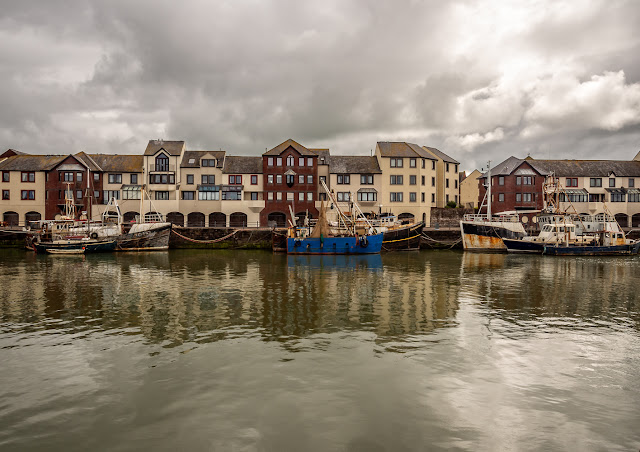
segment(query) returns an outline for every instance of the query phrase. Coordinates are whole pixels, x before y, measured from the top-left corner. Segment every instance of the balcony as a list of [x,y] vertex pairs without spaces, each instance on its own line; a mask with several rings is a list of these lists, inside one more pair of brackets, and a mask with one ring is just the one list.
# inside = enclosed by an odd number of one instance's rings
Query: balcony
[[166,165],[159,165],[151,164],[148,168],[149,173],[175,173],[176,169],[176,165],[172,164]]

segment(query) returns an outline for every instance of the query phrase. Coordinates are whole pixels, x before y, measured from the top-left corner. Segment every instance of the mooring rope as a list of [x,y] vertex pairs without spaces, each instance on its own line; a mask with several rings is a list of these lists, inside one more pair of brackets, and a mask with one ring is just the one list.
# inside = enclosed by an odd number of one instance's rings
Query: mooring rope
[[198,243],[216,243],[227,239],[239,232],[238,230],[235,230],[231,233],[223,237],[217,239],[211,240],[199,240],[190,238],[183,235],[179,233],[174,229],[172,229],[172,232],[181,238],[188,241]]

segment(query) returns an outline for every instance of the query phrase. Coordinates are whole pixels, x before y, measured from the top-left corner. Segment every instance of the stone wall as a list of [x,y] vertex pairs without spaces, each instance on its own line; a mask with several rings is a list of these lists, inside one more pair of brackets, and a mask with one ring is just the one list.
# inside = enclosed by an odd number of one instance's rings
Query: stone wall
[[[236,228],[198,227],[178,227],[174,225],[172,229],[178,234],[172,232],[169,244],[170,248],[225,249],[262,249],[271,250],[273,229],[265,228],[252,228],[240,229]],[[221,240],[216,242],[210,243],[215,240]],[[238,231],[230,236],[234,231]]]
[[473,214],[475,209],[465,208],[431,208],[431,222],[430,224],[431,228],[459,228],[460,222],[465,214]]

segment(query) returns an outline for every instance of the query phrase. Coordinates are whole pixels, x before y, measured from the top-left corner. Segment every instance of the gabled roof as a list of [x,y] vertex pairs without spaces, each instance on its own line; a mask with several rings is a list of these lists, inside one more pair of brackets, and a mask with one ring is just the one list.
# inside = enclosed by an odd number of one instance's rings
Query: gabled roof
[[553,172],[556,176],[597,177],[608,177],[612,173],[619,177],[640,177],[640,161],[598,160],[538,160],[532,159],[527,162],[542,174],[550,174]]
[[26,153],[13,149],[9,149],[0,155],[0,158],[4,158],[16,155],[26,155]]
[[144,156],[140,155],[131,155],[109,154],[87,154],[104,172],[117,172],[138,173],[142,172]]
[[67,155],[15,155],[8,158],[0,163],[0,170],[7,171],[46,171],[54,167],[67,157]]
[[[524,162],[524,159],[519,159],[511,155],[509,158],[491,168],[491,176],[504,175],[509,175],[518,167]],[[486,172],[482,174],[482,177],[486,177]]]
[[426,146],[422,147],[427,150],[437,157],[444,161],[445,162],[450,163],[459,164],[459,162],[449,156],[436,148]]
[[82,151],[72,156],[84,166],[87,167],[92,171],[96,172],[97,171],[101,171],[101,169],[99,165],[87,154],[83,151]]
[[378,159],[374,156],[337,156],[335,155],[331,157],[330,168],[330,172],[336,174],[378,174],[382,173],[378,163]]
[[254,157],[252,156],[229,156],[225,158],[224,165],[222,172],[225,174],[263,174],[263,159],[259,156]]
[[329,165],[331,157],[329,149],[308,149],[312,152],[318,155],[318,165]]
[[401,158],[426,158],[432,160],[437,160],[434,156],[422,149],[419,145],[405,142],[378,142],[377,145],[380,150],[380,154],[382,157]]
[[[185,150],[182,161],[180,166],[184,168],[196,168],[200,167],[200,161],[204,156],[209,155],[213,156],[216,160],[216,168],[222,168],[226,153],[225,151],[195,151]],[[194,161],[190,163],[191,159]]]
[[184,141],[176,141],[154,140],[150,140],[144,153],[144,155],[153,155],[157,154],[160,150],[164,149],[169,155],[176,156],[181,155],[185,147]]
[[289,139],[284,142],[261,155],[268,156],[275,156],[280,155],[290,147],[296,150],[300,155],[307,156],[317,156],[317,154],[293,140]]

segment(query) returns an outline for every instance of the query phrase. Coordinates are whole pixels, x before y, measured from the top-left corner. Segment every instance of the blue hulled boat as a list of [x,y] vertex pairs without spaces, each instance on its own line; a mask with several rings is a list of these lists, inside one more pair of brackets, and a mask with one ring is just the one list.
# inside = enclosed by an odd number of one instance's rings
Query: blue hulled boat
[[289,237],[287,240],[287,254],[373,254],[380,253],[383,240],[383,233],[373,235],[325,237]]

